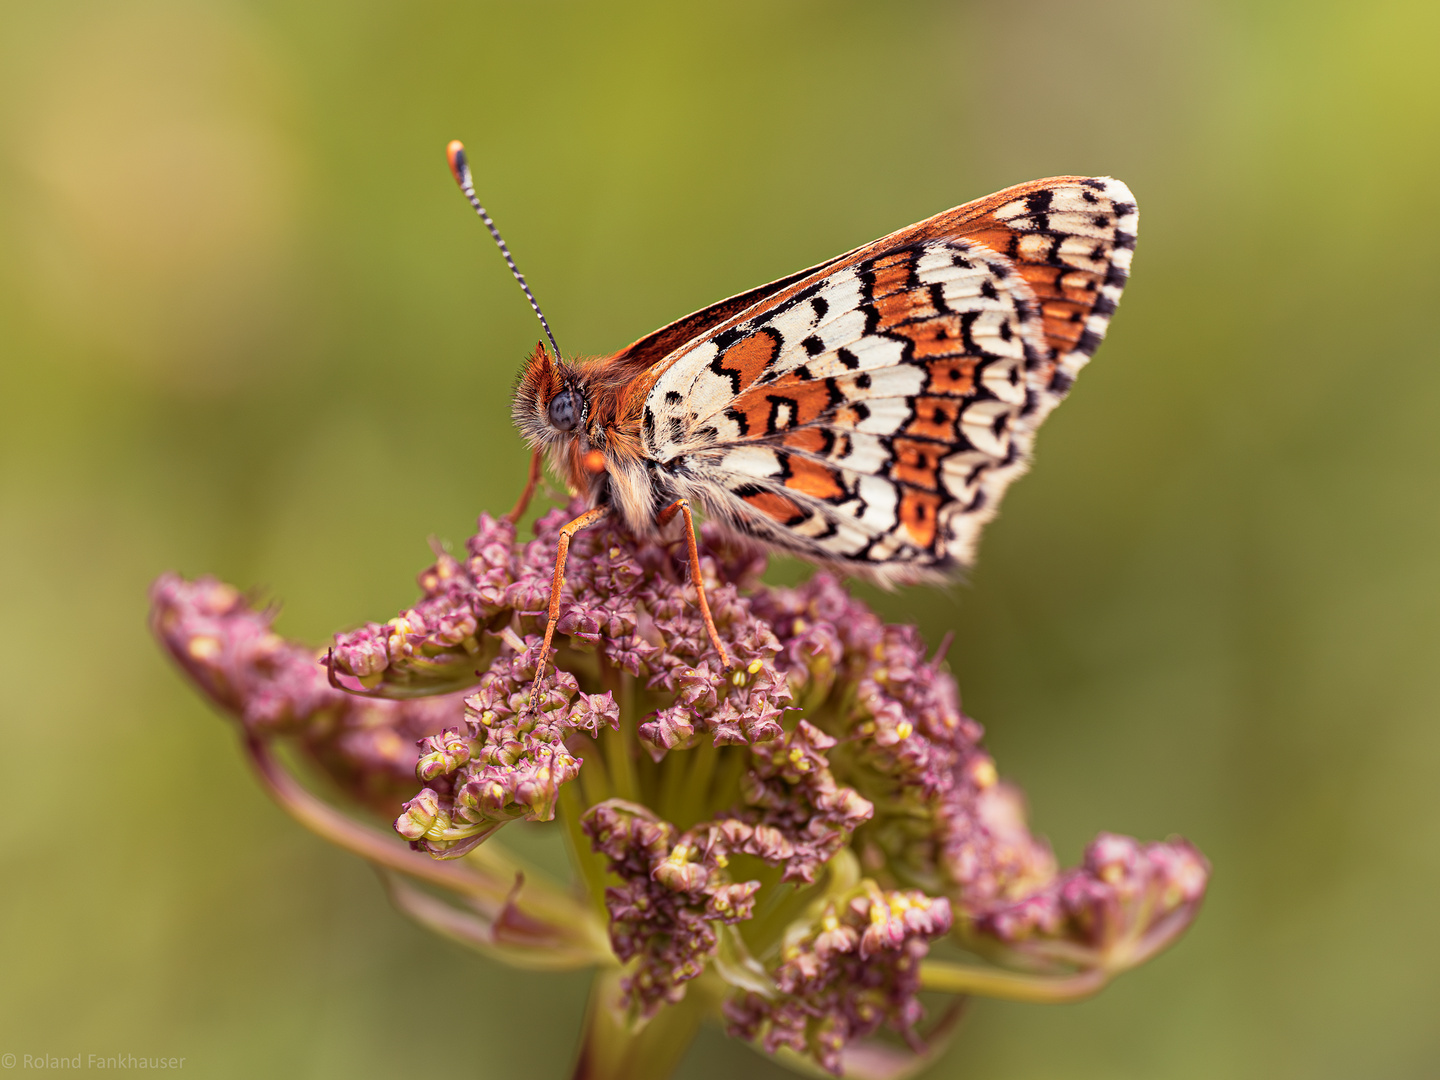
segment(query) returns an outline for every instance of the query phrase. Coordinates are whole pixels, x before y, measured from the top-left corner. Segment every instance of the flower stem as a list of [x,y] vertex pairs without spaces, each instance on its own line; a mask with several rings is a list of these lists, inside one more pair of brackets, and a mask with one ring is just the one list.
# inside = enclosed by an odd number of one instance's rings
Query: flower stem
[[[257,775],[271,796],[292,818],[316,834],[386,870],[391,870],[471,899],[482,913],[492,919],[501,913],[514,888],[514,871],[504,872],[500,864],[506,861],[491,859],[497,872],[489,872],[475,865],[473,854],[468,865],[434,860],[386,838],[331,807],[305,789],[276,758],[267,742],[250,736],[244,740],[245,751]],[[528,915],[558,927],[567,927],[569,935],[587,946],[605,939],[590,910],[562,891],[538,880],[538,875],[528,874],[525,887],[516,901]],[[609,951],[596,949],[595,962],[606,962]]]
[[573,785],[563,785],[559,794],[559,814],[572,864],[578,871],[596,911],[608,922],[608,914],[605,903],[606,874],[604,859],[593,851],[590,842],[581,829],[580,819],[586,809]]
[[663,1006],[653,1018],[638,1027],[629,1021],[621,1000],[621,969],[609,968],[597,972],[592,987],[582,1043],[572,1080],[666,1080],[678,1065],[703,1019],[714,1007],[713,994],[707,991],[705,978],[690,983],[685,999],[676,1004]]
[[927,959],[921,966],[921,978],[923,989],[960,994],[969,994],[1042,1004],[1073,1002],[1089,997],[1103,988],[1110,980],[1111,972],[1103,968],[1094,968],[1064,976],[1030,975]]
[[659,790],[654,806],[660,817],[678,825],[686,817],[684,805],[688,786],[686,782],[690,764],[698,750],[692,747],[686,750],[671,750],[664,762],[660,774]]
[[378,870],[393,904],[422,926],[498,961],[526,970],[559,971],[595,966],[610,958],[609,948],[600,943],[577,942],[558,935],[567,934],[571,928],[554,928],[558,936],[537,938],[524,944],[506,941],[497,932],[496,921],[460,908],[409,884],[399,876],[384,870]]
[[720,748],[715,747],[711,739],[704,738],[691,753],[685,787],[685,792],[679,815],[675,820],[683,829],[706,817],[710,807],[710,783],[721,752]]
[[634,677],[623,672],[620,683],[620,726],[618,731],[607,730],[601,733],[600,741],[615,796],[631,802],[639,799],[639,784],[630,749],[637,745],[636,687]]
[[509,893],[510,882],[483,875],[455,863],[438,861],[400,846],[334,809],[307,791],[274,756],[268,744],[259,738],[249,737],[244,740],[246,753],[260,780],[277,804],[299,823],[323,838],[380,866],[479,900],[494,902],[497,911]]

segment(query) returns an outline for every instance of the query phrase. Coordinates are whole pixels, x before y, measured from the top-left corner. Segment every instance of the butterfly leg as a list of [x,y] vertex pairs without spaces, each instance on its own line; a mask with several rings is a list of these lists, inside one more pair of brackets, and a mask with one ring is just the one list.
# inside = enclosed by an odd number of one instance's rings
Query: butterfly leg
[[565,578],[565,568],[572,537],[578,532],[601,520],[608,512],[606,507],[595,507],[563,526],[560,532],[550,600],[548,607],[547,623],[530,700],[538,702],[538,694],[543,677],[553,638],[560,615],[560,601]]
[[503,519],[513,524],[517,522],[528,507],[543,473],[543,455],[541,451],[537,450],[532,453],[527,482],[515,506]]
[[728,670],[732,663],[718,633],[709,606],[704,586],[694,524],[688,499],[681,498],[663,509],[657,517],[657,523],[663,527],[673,519],[677,512],[683,514],[686,532],[691,580],[696,589],[699,606],[708,635],[720,658],[722,670]]

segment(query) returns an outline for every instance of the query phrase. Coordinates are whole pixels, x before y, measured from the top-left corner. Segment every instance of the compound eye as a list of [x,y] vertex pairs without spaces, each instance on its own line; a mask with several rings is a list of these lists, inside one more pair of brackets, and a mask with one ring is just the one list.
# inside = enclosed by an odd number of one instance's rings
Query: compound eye
[[558,430],[569,431],[576,427],[580,419],[580,402],[577,394],[572,389],[565,389],[553,398],[548,407],[549,422]]

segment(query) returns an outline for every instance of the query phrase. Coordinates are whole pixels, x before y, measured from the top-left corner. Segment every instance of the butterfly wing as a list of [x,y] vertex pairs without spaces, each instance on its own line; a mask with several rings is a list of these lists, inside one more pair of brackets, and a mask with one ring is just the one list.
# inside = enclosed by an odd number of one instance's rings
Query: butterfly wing
[[736,316],[749,311],[773,295],[802,280],[815,274],[836,261],[832,260],[733,296],[677,320],[645,336],[605,360],[608,368],[616,372],[619,379],[628,382],[690,343],[723,324],[733,321]]
[[1025,184],[949,211],[758,291],[758,301],[717,320],[641,374],[630,394],[642,402],[642,442],[663,490],[690,497],[732,527],[782,548],[885,580],[917,580],[971,562],[981,527],[993,516],[1006,487],[1027,468],[1035,429],[1066,392],[1103,337],[1127,277],[1138,224],[1134,200],[1123,183],[1107,178],[1060,177]]

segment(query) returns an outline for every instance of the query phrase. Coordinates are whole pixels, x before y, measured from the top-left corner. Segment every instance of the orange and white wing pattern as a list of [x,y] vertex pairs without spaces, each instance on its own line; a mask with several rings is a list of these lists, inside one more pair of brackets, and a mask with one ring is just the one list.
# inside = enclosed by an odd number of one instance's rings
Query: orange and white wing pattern
[[1027,183],[937,216],[832,260],[676,349],[641,378],[643,446],[658,487],[696,502],[737,530],[810,559],[891,582],[930,578],[971,562],[979,535],[1009,484],[1027,468],[1034,434],[1102,340],[1127,278],[1136,237],[1136,205],[1126,185],[1109,178],[1061,177]]

